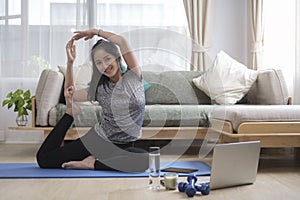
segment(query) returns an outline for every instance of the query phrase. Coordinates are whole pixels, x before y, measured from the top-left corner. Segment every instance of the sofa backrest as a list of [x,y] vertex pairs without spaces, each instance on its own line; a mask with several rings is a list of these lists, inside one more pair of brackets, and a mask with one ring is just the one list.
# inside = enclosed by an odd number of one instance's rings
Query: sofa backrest
[[201,72],[187,71],[169,71],[159,72],[143,71],[143,78],[152,85],[151,86],[145,93],[146,100],[146,104],[187,104],[185,105],[192,104],[211,104],[211,100],[205,93],[200,90],[196,88],[192,81],[192,79],[197,77],[201,75]]
[[284,105],[288,104],[288,99],[289,99],[287,86],[283,75],[282,71],[278,69],[264,69],[266,70],[261,70],[258,72],[258,76],[256,81],[250,89],[244,99],[246,99],[246,103],[249,104],[276,105]]

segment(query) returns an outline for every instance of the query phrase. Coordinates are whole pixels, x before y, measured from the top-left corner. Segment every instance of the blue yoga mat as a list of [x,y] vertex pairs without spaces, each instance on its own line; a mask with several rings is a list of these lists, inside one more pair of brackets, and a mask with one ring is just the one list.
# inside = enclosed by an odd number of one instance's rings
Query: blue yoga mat
[[[131,173],[115,171],[86,170],[75,170],[53,169],[44,169],[40,168],[36,163],[0,163],[0,178],[109,178],[113,177],[117,178],[142,177],[148,177],[148,172],[140,173]],[[164,164],[163,166],[173,167],[190,168],[195,168],[199,170],[193,173],[198,176],[203,175],[210,175],[210,166],[203,162],[197,161],[192,161],[188,162],[176,162]],[[179,176],[184,176],[189,175],[184,173],[179,173]]]

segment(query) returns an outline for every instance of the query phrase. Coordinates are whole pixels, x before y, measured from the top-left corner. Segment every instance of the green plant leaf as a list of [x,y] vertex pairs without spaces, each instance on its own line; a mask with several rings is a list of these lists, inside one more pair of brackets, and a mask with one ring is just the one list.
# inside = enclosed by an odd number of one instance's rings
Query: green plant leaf
[[8,105],[7,106],[9,110],[14,104],[14,112],[18,112],[18,116],[24,115],[28,115],[27,109],[28,110],[32,110],[32,99],[36,96],[31,96],[31,94],[30,90],[26,90],[25,92],[21,89],[17,89],[17,90],[13,92],[9,92],[7,95],[7,99],[6,99],[2,102],[2,106]]
[[18,110],[18,117],[22,116],[22,110],[20,110],[22,109]]
[[30,99],[31,94],[29,90],[27,90],[23,95],[25,100],[26,98],[26,100],[29,99]]
[[19,109],[18,112],[18,116],[27,115],[28,115],[28,114],[27,110],[23,107]]
[[31,99],[27,99],[26,101],[25,99],[26,104],[31,104]]
[[28,115],[28,113],[26,109],[24,108],[23,107],[24,111],[23,110],[24,114],[24,115]]
[[13,105],[12,101],[11,103],[10,101],[8,104],[8,109],[10,109]]
[[3,107],[9,103],[11,101],[7,99],[8,100],[4,100],[2,103],[2,107]]
[[19,107],[23,107],[25,103],[24,99],[23,99],[20,97],[19,97],[17,102],[16,103],[18,104],[15,104]]
[[9,92],[6,97],[7,98],[11,98],[13,94],[12,92]]
[[26,107],[27,108],[25,109],[32,110],[32,105],[31,104],[27,104]]
[[11,99],[12,104],[13,103],[17,103],[17,102],[20,97],[17,93],[14,93]]
[[14,93],[14,95],[21,96],[19,95],[23,94],[23,90],[21,89],[17,89]]

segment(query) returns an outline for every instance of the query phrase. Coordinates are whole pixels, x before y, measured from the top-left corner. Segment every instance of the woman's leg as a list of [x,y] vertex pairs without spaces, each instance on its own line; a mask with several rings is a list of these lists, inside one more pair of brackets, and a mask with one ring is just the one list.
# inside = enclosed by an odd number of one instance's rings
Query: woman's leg
[[[96,133],[93,128],[83,137],[74,141],[72,141],[61,147],[60,145],[67,130],[65,126],[69,127],[73,120],[70,120],[70,116],[66,114],[59,122],[46,139],[37,154],[37,159],[40,167],[47,168],[81,169],[111,170],[117,171],[138,172],[144,172],[148,167],[148,154],[145,150],[133,147],[132,145],[117,145],[105,140]],[[95,157],[90,154],[89,150],[100,158],[95,161]]]
[[109,158],[101,159],[97,159],[94,166],[95,170],[106,170],[115,171],[134,172],[144,172],[148,169],[149,165],[149,157],[148,152],[142,149],[134,147],[129,145],[130,146],[116,145],[120,147],[120,150],[113,153]]
[[63,141],[67,131],[73,122],[73,118],[71,115],[65,114],[64,114],[57,124],[53,129],[45,140],[40,148],[38,153],[45,153],[51,151],[60,147]]
[[73,115],[79,114],[81,110],[79,106],[75,103],[73,103],[73,99],[74,87],[70,85],[64,92],[67,107],[66,112],[64,115],[50,133],[41,146],[36,156],[39,166],[43,168],[59,168],[63,167],[62,164],[71,161],[80,161],[85,159],[91,155],[85,147],[81,140],[82,139],[78,139],[69,143],[65,145],[61,146],[64,140],[64,138],[69,128],[73,122]]
[[68,143],[63,146],[60,146],[64,140],[65,135],[68,129],[73,122],[73,118],[70,114],[65,114],[54,128],[50,133],[43,143],[38,151],[36,156],[39,166],[43,168],[61,168],[63,163],[73,160],[75,161],[82,160],[91,155],[84,146],[80,139],[75,140]]

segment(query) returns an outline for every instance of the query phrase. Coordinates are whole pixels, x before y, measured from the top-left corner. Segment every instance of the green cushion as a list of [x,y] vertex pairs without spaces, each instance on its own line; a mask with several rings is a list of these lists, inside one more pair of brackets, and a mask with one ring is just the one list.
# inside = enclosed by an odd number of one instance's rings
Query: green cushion
[[[146,127],[166,127],[189,126],[208,126],[208,118],[213,108],[213,105],[146,105],[143,126]],[[80,127],[90,127],[94,125],[99,122],[102,118],[101,112],[102,110],[100,106],[92,105],[81,105],[82,112],[74,118],[73,126]],[[56,115],[56,123],[64,114],[66,109],[66,105],[62,104],[58,104],[56,107],[57,110]]]
[[146,99],[146,104],[150,105],[153,104],[169,104],[167,105],[174,104],[189,105],[202,104],[211,104],[210,98],[204,93],[200,90],[196,88],[192,82],[192,79],[199,76],[202,72],[178,71],[170,71],[158,73],[148,71],[144,71],[143,74],[144,79],[151,84],[151,88],[148,89],[145,95]]

